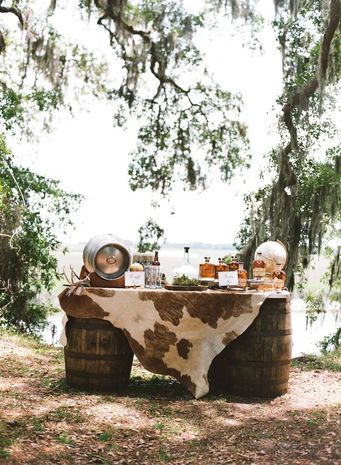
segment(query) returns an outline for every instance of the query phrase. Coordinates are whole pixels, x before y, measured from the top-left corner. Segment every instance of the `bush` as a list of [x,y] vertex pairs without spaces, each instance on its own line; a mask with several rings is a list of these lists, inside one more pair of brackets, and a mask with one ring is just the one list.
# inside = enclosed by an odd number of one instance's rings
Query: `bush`
[[70,194],[61,189],[58,181],[41,176],[29,170],[16,165],[10,152],[6,146],[4,138],[0,135],[0,291],[0,326],[14,327],[21,332],[36,333],[46,325],[46,317],[54,309],[49,302],[38,302],[37,296],[44,290],[51,291],[56,281],[60,277],[57,271],[57,260],[53,253],[62,246],[56,235],[58,229],[64,229],[72,224],[69,218],[70,213],[79,204],[80,195]]
[[324,354],[338,350],[340,347],[341,331],[341,327],[339,327],[335,333],[328,336],[325,336],[322,341],[319,342],[318,345],[320,348],[322,353]]

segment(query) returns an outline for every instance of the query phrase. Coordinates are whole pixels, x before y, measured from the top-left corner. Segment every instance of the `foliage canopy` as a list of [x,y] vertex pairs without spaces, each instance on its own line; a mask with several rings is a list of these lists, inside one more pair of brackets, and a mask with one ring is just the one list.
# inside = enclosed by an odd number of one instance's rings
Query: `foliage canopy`
[[[129,169],[130,185],[133,190],[148,188],[164,196],[170,195],[175,181],[189,189],[206,188],[209,171],[215,171],[227,182],[239,168],[249,166],[247,128],[241,119],[242,98],[218,86],[208,71],[203,54],[196,44],[195,38],[205,28],[214,27],[217,15],[238,21],[246,27],[263,27],[257,0],[211,0],[202,3],[202,10],[195,14],[188,11],[180,0],[81,0],[72,13],[72,18],[94,21],[107,34],[112,51],[110,59],[65,37],[55,28],[53,20],[59,9],[69,7],[69,2],[53,0],[48,8],[37,14],[30,0],[11,3],[0,0],[0,132],[25,131],[32,135],[37,133],[37,127],[48,128],[52,116],[63,108],[71,110],[76,99],[83,105],[88,95],[112,101],[115,124],[123,125],[131,115],[139,120],[138,142],[131,156]],[[337,130],[331,120],[331,111],[336,105],[335,96],[339,87],[341,65],[340,40],[341,1],[297,0],[275,0],[276,16],[274,20],[283,66],[283,90],[276,103],[282,108],[278,118],[278,131],[281,137],[280,144],[267,155],[263,177],[271,175],[271,181],[246,197],[246,215],[238,240],[238,246],[243,252],[246,263],[250,261],[259,242],[270,239],[286,241],[290,259],[287,271],[290,289],[295,285],[294,273],[308,267],[312,254],[320,251],[324,240],[333,232],[333,225],[340,220],[340,148],[332,141],[337,139]],[[68,201],[78,199],[63,192],[55,182],[16,167],[2,140],[1,165],[1,196],[4,206],[1,231],[13,238],[11,246],[22,236],[23,243],[20,249],[9,248],[8,236],[1,236],[2,246],[9,256],[19,250],[31,250],[38,262],[31,262],[28,253],[26,273],[38,266],[37,278],[47,286],[56,266],[46,249],[55,250],[53,227],[42,213],[46,207],[61,217],[61,224],[67,221]],[[339,251],[331,267],[330,284],[338,282],[340,274]],[[37,281],[24,286],[28,303],[40,289]],[[141,234],[160,234],[161,228],[148,221]],[[110,68],[112,64],[122,69],[117,80],[112,80]],[[7,296],[2,305],[8,306],[12,295],[5,283]],[[42,240],[44,253],[31,244]],[[43,196],[50,206],[42,207]],[[1,278],[6,282],[7,276],[3,270]],[[26,193],[20,201],[19,190]],[[29,228],[35,236],[30,238]]]

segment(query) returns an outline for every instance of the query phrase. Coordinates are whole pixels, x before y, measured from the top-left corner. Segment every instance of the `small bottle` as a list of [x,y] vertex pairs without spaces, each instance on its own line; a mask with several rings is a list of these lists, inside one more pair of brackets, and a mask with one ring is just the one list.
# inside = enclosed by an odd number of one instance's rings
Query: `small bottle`
[[284,271],[281,269],[282,265],[283,264],[277,263],[276,266],[276,268],[272,275],[274,287],[276,290],[280,290],[284,288],[285,284],[286,275]]
[[224,272],[229,271],[229,266],[226,264],[224,262],[222,258],[218,258],[218,263],[219,264],[215,265],[215,279],[218,279],[218,273],[220,272]]
[[154,256],[154,258],[151,264],[155,266],[160,266],[159,258],[158,255],[158,251],[155,251]]
[[237,271],[239,268],[239,264],[235,256],[234,257],[233,255],[232,260],[229,264],[229,271]]
[[259,252],[257,254],[257,259],[253,260],[252,264],[253,276],[253,277],[258,279],[266,277],[265,276],[265,263],[263,259],[262,258],[262,254],[263,253]]
[[215,278],[215,265],[211,263],[210,262],[210,257],[204,257],[205,261],[205,262],[199,265],[200,274],[200,278],[206,280],[214,280]]
[[190,247],[186,246],[185,245],[184,250],[183,260],[182,264],[185,265],[190,265],[189,253]]
[[247,285],[247,281],[248,275],[247,271],[243,268],[243,263],[241,262],[239,262],[238,277],[238,287],[243,288],[245,289]]

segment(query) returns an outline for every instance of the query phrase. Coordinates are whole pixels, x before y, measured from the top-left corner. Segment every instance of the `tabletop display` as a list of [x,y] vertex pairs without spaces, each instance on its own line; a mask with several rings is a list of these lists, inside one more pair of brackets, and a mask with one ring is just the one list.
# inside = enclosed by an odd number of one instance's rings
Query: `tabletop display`
[[[151,254],[136,254],[132,257],[127,249],[121,244],[115,243],[110,236],[94,237],[84,248],[84,264],[78,282],[72,282],[59,296],[60,304],[65,313],[64,323],[74,328],[72,341],[67,341],[68,330],[63,332],[61,342],[65,345],[67,380],[71,375],[87,377],[88,370],[96,371],[95,377],[113,377],[117,371],[128,380],[132,358],[131,349],[144,367],[151,372],[176,377],[198,399],[209,391],[208,373],[212,362],[223,349],[240,336],[255,320],[265,299],[275,299],[285,303],[290,300],[290,294],[284,290],[285,274],[282,269],[286,259],[283,249],[266,261],[259,249],[252,264],[253,278],[249,279],[247,273],[235,256],[219,259],[218,264],[212,264],[207,256],[198,269],[191,265],[189,258],[189,247],[184,247],[184,259],[181,265],[174,270],[172,284],[168,283],[162,272],[158,252]],[[116,347],[116,336],[105,333],[106,329],[103,325],[93,333],[88,332],[100,321],[110,322],[113,327],[123,331],[120,353],[106,352],[108,344]],[[116,366],[113,361],[118,357],[127,361],[127,368]],[[131,346],[123,348],[125,337]]]

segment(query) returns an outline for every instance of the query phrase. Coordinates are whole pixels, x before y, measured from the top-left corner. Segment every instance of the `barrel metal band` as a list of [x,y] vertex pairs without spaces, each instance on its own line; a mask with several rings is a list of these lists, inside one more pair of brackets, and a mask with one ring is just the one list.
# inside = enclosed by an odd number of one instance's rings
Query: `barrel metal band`
[[290,308],[288,309],[280,310],[262,309],[261,307],[260,311],[262,315],[262,316],[267,315],[276,315],[274,316],[283,315],[289,315],[292,313]]
[[[85,371],[71,369],[67,368],[66,373],[66,380],[68,383],[68,379],[70,375],[72,376],[76,376],[82,378],[82,384],[87,384],[90,380],[107,379],[113,382],[123,374],[123,375],[129,370],[125,367],[123,367],[123,369],[118,370],[113,373],[101,373]],[[97,387],[101,388],[101,386]]]
[[131,353],[119,354],[105,354],[101,355],[97,354],[87,354],[76,352],[70,351],[69,349],[65,348],[64,347],[64,352],[70,357],[71,357],[75,359],[94,360],[102,361],[103,360],[113,361],[120,360],[129,360],[133,357]]
[[260,384],[256,381],[250,382],[244,380],[237,383],[232,383],[234,382],[228,384],[228,388],[232,389],[239,392],[246,392],[246,387],[250,387],[250,393],[256,395],[257,390],[260,393],[265,391],[269,393],[269,397],[272,397],[271,392],[273,391],[277,393],[282,391],[283,393],[287,392],[288,382],[288,377],[286,378],[281,378],[272,383],[268,383]]
[[245,337],[272,337],[285,336],[292,335],[292,330],[290,329],[286,329],[284,330],[262,331],[257,333],[255,332],[244,333]]
[[[95,332],[100,331],[100,332],[105,331],[112,331],[110,332],[118,331],[122,331],[121,329],[114,326],[112,324],[110,321],[101,319],[96,319],[96,327],[92,321],[86,321],[78,322],[74,320],[72,320],[71,325],[67,326],[68,330],[76,328],[77,329],[85,329],[89,331]],[[88,320],[93,320],[93,318],[89,318]]]
[[262,361],[244,361],[226,358],[226,368],[229,369],[231,368],[230,364],[233,364],[233,366],[242,366],[258,368],[278,367],[281,366],[290,365],[291,360],[284,360],[266,361],[260,362]]

